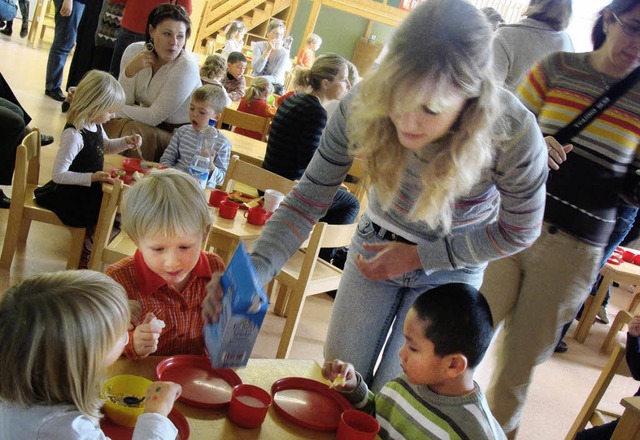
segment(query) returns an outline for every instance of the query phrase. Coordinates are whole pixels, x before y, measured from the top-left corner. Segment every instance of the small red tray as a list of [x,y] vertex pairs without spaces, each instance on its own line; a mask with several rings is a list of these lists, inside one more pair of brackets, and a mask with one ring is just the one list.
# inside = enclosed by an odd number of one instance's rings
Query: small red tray
[[326,384],[311,379],[296,377],[279,379],[271,386],[271,393],[273,397],[273,404],[278,412],[285,418],[294,423],[309,429],[321,431],[336,431],[339,425],[342,412],[352,407],[349,401],[338,392],[329,388]]
[[[109,418],[105,416],[100,420],[100,426],[106,436],[113,440],[132,440],[134,428],[123,427],[112,422]],[[178,430],[177,440],[188,440],[190,436],[190,429],[187,419],[175,408],[169,413],[168,417]]]
[[231,391],[234,386],[242,383],[240,377],[232,369],[215,369],[211,367],[211,362],[208,357],[193,355],[176,355],[165,359],[156,366],[156,374],[159,380],[176,382],[182,386],[182,393],[179,400],[188,405],[206,408],[220,408],[228,405],[231,399]]

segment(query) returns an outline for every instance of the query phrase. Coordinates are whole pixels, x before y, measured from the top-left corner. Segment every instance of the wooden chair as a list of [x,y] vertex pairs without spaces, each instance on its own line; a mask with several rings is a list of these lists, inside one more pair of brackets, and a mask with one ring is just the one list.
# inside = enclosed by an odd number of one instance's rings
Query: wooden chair
[[236,183],[241,183],[261,191],[268,189],[274,189],[284,194],[288,194],[295,185],[295,182],[252,164],[242,161],[237,155],[233,155],[230,160],[224,180],[221,186],[223,190],[229,193],[233,191]]
[[287,358],[290,352],[295,332],[299,323],[302,309],[307,296],[323,293],[337,289],[342,274],[342,270],[317,257],[321,248],[336,248],[349,244],[358,224],[342,225],[329,225],[323,222],[318,222],[315,226],[310,236],[306,249],[297,251],[285,265],[274,279],[277,283],[272,282],[269,287],[270,294],[277,288],[278,294],[275,306],[275,312],[280,315],[284,313],[287,317],[277,352],[277,358]]
[[365,210],[368,202],[368,188],[370,181],[369,175],[365,172],[364,161],[361,159],[355,158],[347,176],[352,178],[345,180],[344,184],[354,196],[358,199],[360,206],[358,217],[359,218]]
[[217,123],[217,128],[222,130],[222,124],[226,124],[237,127],[261,133],[261,141],[266,141],[266,137],[269,131],[271,120],[270,118],[263,117],[243,112],[226,107],[225,107]]
[[253,81],[255,77],[251,75],[246,74],[244,75],[245,81],[245,85],[247,89],[249,88]]
[[606,353],[610,352],[613,348],[617,340],[617,334],[622,330],[623,326],[629,323],[633,318],[632,313],[622,310],[616,316],[614,320],[611,325],[611,327],[605,338],[601,347],[601,352]]
[[597,381],[564,440],[573,440],[578,432],[586,428],[587,423],[597,426],[608,422],[615,418],[620,417],[620,414],[616,414],[601,410],[597,408],[606,390],[616,374],[621,374],[627,376],[631,376],[625,358],[626,351],[625,346],[618,344],[614,350]]
[[[37,0],[36,5],[27,38],[28,42],[35,48],[37,47],[39,41],[43,39],[46,31],[47,27],[54,29],[55,25],[55,6],[53,1],[49,0]],[[38,38],[38,32],[39,34],[39,39]]]
[[115,219],[121,208],[122,198],[127,187],[120,180],[116,179],[114,185],[102,184],[103,197],[99,216],[94,237],[93,246],[89,262],[89,269],[98,271],[102,271],[105,264],[111,264],[135,253],[137,247],[126,233],[121,230],[111,241]]
[[35,128],[23,140],[17,149],[12,189],[12,197],[0,262],[0,268],[8,270],[11,266],[16,250],[18,242],[26,242],[32,220],[67,228],[72,236],[67,264],[67,269],[77,269],[80,261],[86,229],[66,226],[54,212],[38,205],[34,199],[34,191],[38,186],[40,167],[41,138],[39,129]]

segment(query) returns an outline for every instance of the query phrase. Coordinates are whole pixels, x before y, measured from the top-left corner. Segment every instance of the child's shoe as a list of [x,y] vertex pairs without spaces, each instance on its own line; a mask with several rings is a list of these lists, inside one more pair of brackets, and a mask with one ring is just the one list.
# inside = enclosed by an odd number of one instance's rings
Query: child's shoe
[[605,324],[609,324],[610,320],[607,311],[606,307],[603,305],[598,311],[596,317]]

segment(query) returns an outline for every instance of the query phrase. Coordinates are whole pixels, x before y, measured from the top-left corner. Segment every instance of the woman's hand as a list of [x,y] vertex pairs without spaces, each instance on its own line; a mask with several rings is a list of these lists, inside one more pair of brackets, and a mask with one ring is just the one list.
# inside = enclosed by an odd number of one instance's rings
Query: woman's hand
[[129,62],[125,68],[125,74],[128,78],[132,78],[139,72],[144,69],[149,67],[153,68],[156,61],[156,57],[154,53],[150,51],[144,50],[139,53]]
[[283,44],[282,40],[278,39],[274,39],[269,41],[269,45],[270,47],[273,51],[277,51],[281,49]]
[[73,0],[64,0],[60,9],[60,14],[62,17],[66,17],[70,16],[73,10]]
[[202,316],[205,323],[218,323],[220,315],[222,311],[222,306],[223,292],[220,283],[221,273],[212,274],[212,278],[210,282],[207,286],[208,293],[203,302]]
[[364,248],[369,251],[377,252],[377,255],[367,261],[362,254],[357,254],[355,260],[355,264],[363,275],[368,278],[375,281],[379,281],[391,279],[402,275],[413,270],[423,268],[418,255],[417,246],[396,242],[386,242],[384,243],[369,244],[363,243]]
[[153,322],[155,317],[153,313],[147,313],[147,314],[143,323],[136,327],[133,333],[133,347],[137,355],[141,357],[145,357],[157,350],[158,342],[162,329],[157,323],[157,321]]
[[173,382],[154,382],[147,388],[144,412],[147,413],[157,413],[166,417],[171,411],[175,402],[181,394],[182,389],[180,385]]
[[554,170],[558,170],[561,164],[567,160],[567,155],[573,148],[573,144],[568,144],[563,146],[552,136],[545,137],[545,141],[547,145],[548,153],[548,167]]
[[640,316],[635,316],[632,320],[628,325],[628,331],[631,336],[635,337],[639,337],[640,335]]
[[336,385],[335,388],[342,391],[353,391],[357,386],[357,377],[355,373],[355,369],[352,364],[336,359],[335,361],[325,362],[322,368],[322,374],[324,378],[332,382],[336,379],[338,375],[341,375],[343,379],[343,384]]
[[129,148],[130,149],[134,149],[140,147],[142,144],[142,139],[141,135],[140,135],[136,133],[133,134],[125,137],[125,141]]
[[115,182],[114,180],[108,172],[102,171],[98,171],[91,174],[91,182],[102,182],[112,184]]

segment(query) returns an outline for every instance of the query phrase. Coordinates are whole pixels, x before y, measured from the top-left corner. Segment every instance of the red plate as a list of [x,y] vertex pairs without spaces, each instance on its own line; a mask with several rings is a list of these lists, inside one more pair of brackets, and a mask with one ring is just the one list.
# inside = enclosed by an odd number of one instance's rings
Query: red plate
[[234,386],[242,383],[240,377],[232,369],[213,369],[209,358],[196,355],[177,355],[165,359],[156,366],[156,373],[159,380],[176,382],[182,386],[182,393],[179,400],[189,405],[206,408],[220,408],[228,405],[231,399],[231,391]]
[[333,431],[337,430],[342,412],[352,407],[348,400],[338,392],[329,388],[326,384],[310,379],[295,377],[279,379],[271,386],[271,391],[275,408],[281,415],[292,422],[307,428],[320,431]]
[[[114,423],[107,417],[103,417],[100,422],[100,426],[106,436],[113,440],[128,440],[132,439],[134,428],[123,427]],[[190,435],[190,429],[187,419],[175,408],[169,413],[168,417],[174,424],[178,431],[177,440],[188,440]]]

